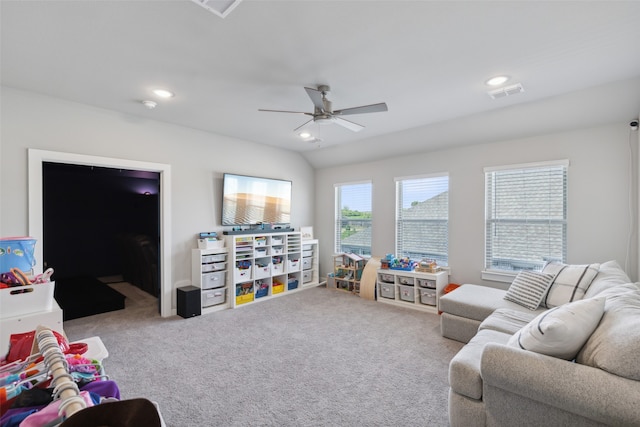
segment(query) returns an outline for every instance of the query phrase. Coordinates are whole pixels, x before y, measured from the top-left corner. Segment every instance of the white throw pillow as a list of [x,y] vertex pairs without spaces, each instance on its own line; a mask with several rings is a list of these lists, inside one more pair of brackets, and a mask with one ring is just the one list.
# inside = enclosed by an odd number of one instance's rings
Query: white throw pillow
[[573,360],[598,325],[604,313],[606,297],[597,297],[581,300],[548,310],[538,316],[509,339],[508,345],[543,354],[569,360]]
[[541,273],[532,271],[521,271],[513,281],[504,297],[505,300],[508,300],[523,306],[531,310],[537,309],[554,279],[554,275]]
[[598,273],[600,264],[574,265],[567,265],[562,263],[550,262],[542,269],[542,273],[553,274],[555,278],[541,304],[547,308],[551,308],[582,299],[590,285]]

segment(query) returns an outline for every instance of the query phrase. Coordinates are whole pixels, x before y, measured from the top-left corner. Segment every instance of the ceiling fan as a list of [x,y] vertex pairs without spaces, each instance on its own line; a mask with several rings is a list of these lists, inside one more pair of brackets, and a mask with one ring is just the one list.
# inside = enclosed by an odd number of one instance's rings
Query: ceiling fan
[[337,110],[332,110],[332,103],[326,98],[326,94],[330,91],[329,85],[319,85],[317,89],[310,88],[306,87],[304,88],[314,104],[314,113],[307,112],[259,109],[259,111],[304,114],[313,117],[293,131],[297,131],[312,121],[319,124],[336,124],[355,132],[362,130],[364,126],[342,118],[341,116],[359,114],[388,111],[386,103],[380,103]]

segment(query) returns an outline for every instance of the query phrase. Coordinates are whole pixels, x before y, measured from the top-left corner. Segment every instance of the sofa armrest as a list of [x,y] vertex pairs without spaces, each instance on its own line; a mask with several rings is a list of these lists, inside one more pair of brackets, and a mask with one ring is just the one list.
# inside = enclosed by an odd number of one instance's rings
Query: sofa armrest
[[636,425],[640,420],[640,382],[617,376],[599,369],[501,344],[488,343],[483,352],[481,362],[481,373],[485,387],[495,387],[537,402],[605,424],[622,425]]

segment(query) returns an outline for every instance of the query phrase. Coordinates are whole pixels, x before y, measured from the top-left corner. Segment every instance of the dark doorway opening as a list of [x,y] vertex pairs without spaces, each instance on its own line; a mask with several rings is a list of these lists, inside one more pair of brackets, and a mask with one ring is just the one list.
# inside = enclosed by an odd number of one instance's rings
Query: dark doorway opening
[[[160,295],[159,282],[160,262],[159,253],[160,231],[159,225],[160,209],[159,205],[160,173],[154,172],[50,162],[43,162],[43,267],[55,268],[56,298],[66,314],[70,309],[64,307],[59,294],[65,293],[64,282],[75,284],[72,291],[70,284],[66,293],[73,294],[73,299],[86,299],[73,304],[83,305],[81,312],[87,312],[86,305],[91,303],[95,288],[79,287],[83,283],[96,283],[95,278],[122,276],[124,280],[156,297]],[[100,299],[107,298],[101,293]],[[77,293],[86,294],[82,298]]]

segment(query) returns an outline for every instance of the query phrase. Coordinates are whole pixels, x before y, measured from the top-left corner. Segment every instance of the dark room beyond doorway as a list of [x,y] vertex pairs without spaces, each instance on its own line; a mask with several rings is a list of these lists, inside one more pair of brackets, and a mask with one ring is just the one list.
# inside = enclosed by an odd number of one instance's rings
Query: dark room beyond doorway
[[[159,200],[160,174],[156,172],[127,170],[114,168],[47,162],[43,162],[43,266],[55,269],[56,299],[64,310],[61,298],[71,298],[67,294],[80,301],[66,303],[84,306],[90,302],[82,300],[82,294],[91,301],[91,288],[78,288],[78,283],[96,284],[96,278],[121,276],[124,280],[158,298],[159,290]],[[94,313],[83,314],[88,315],[108,311],[103,300]],[[116,298],[112,309],[124,308],[124,301]],[[65,282],[74,284],[74,289],[64,290]],[[102,292],[101,297],[108,298]],[[88,312],[84,307],[81,312]]]

